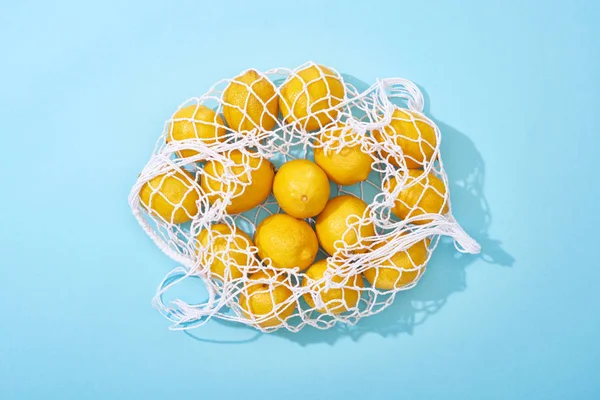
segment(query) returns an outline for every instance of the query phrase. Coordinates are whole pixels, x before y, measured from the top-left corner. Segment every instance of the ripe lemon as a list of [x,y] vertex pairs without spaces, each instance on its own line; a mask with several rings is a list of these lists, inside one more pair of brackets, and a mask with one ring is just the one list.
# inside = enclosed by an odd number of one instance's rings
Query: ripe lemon
[[[405,161],[408,168],[423,168],[425,164],[431,161],[437,144],[437,139],[434,127],[427,122],[424,122],[428,119],[423,115],[415,111],[396,107],[392,115],[392,119],[389,125],[382,130],[373,130],[373,137],[379,142],[390,141],[401,147],[403,152]],[[401,166],[397,159],[390,157],[390,162],[397,166]],[[382,151],[385,158],[389,155],[386,152]]]
[[296,305],[295,301],[291,300],[293,293],[287,285],[290,285],[289,279],[282,275],[275,276],[274,272],[267,270],[263,270],[250,275],[248,281],[244,283],[244,288],[240,294],[239,303],[243,313],[246,317],[255,321],[255,324],[263,328],[273,327],[280,324],[293,314]]
[[[405,250],[394,253],[390,258],[382,262],[379,266],[369,268],[362,273],[368,281],[374,286],[379,289],[390,290],[405,287],[418,279],[425,272],[425,265],[428,256],[427,245],[427,238],[414,244]],[[374,246],[373,250],[379,249],[387,243],[382,241],[380,244]]]
[[[395,202],[392,212],[401,219],[406,219],[414,217],[418,217],[425,214],[446,214],[450,205],[446,199],[447,193],[447,189],[443,181],[432,173],[424,176],[424,171],[412,169],[408,171],[408,177],[405,186],[409,186],[401,190]],[[398,184],[398,180],[393,176],[389,181],[384,184],[384,189],[389,192],[392,192]],[[420,219],[412,222],[415,224],[425,224],[431,222],[431,219]]]
[[[174,141],[179,141],[189,139],[199,139],[208,144],[224,141],[226,133],[224,124],[220,116],[213,110],[203,105],[195,105],[195,104],[183,108],[177,111],[172,117],[173,122],[170,125],[169,132],[166,139],[167,143]],[[199,153],[194,150],[182,150],[177,153],[182,158],[194,156]]]
[[273,193],[278,203],[286,213],[296,218],[307,218],[312,217],[320,213],[325,206],[329,198],[330,190],[329,182],[326,173],[317,165],[309,160],[301,159],[285,162],[275,175],[273,186]]
[[[329,200],[323,211],[316,219],[316,232],[319,242],[323,248],[328,254],[333,255],[335,251],[334,243],[339,240],[342,240],[346,246],[351,246],[369,237],[374,236],[375,232],[373,223],[367,223],[350,230],[344,237],[344,233],[348,227],[347,218],[352,216],[351,223],[363,217],[368,204],[356,197],[351,195],[342,195]],[[361,253],[367,250],[358,248],[355,252]],[[360,238],[357,234],[356,229],[360,234]]]
[[202,252],[200,260],[203,266],[209,264],[212,276],[222,280],[237,279],[243,276],[243,272],[253,267],[258,266],[256,260],[249,249],[255,245],[247,234],[236,227],[232,228],[225,224],[216,224],[207,229],[202,230],[197,238],[200,245],[204,247],[208,246],[208,253]]
[[223,93],[223,114],[228,125],[233,129],[237,131],[249,131],[256,128],[260,128],[263,130],[272,130],[275,125],[278,114],[278,98],[276,95],[275,86],[265,77],[261,75],[255,70],[250,70],[233,79]]
[[193,175],[186,171],[182,173],[178,171],[172,171],[155,177],[142,186],[139,194],[142,206],[148,210],[151,215],[156,215],[166,222],[174,224],[178,224],[186,222],[192,219],[198,212],[197,201],[199,200],[200,194],[195,184]]
[[318,251],[318,241],[316,236],[309,224],[305,221],[297,219],[285,214],[275,214],[264,219],[258,226],[256,230],[254,239],[258,250],[258,254],[261,259],[270,258],[274,268],[291,268],[298,267],[303,270],[309,266],[314,260]]
[[[238,150],[231,150],[225,156],[236,165],[230,167],[219,160],[211,160],[204,166],[204,173],[201,178],[201,186],[208,198],[209,202],[213,203],[218,199],[222,199],[224,192],[232,192],[234,196],[226,209],[228,213],[233,214],[248,211],[263,202],[270,194],[274,176],[273,165],[267,160],[259,156],[251,156]],[[235,182],[222,182],[224,174],[237,177]]]
[[[316,291],[321,297],[322,302],[325,303],[324,307],[315,309],[322,314],[328,312],[338,314],[357,306],[361,293],[360,289],[364,286],[362,278],[360,274],[345,278],[339,275],[332,275],[331,282],[343,285],[343,287],[333,287],[329,289],[325,290],[325,280],[318,282],[325,276],[326,270],[333,274],[334,266],[328,264],[328,260],[324,259],[315,263],[307,270],[302,282],[303,287],[309,287],[311,291]],[[315,302],[312,297],[311,293],[305,293],[304,298],[310,307],[315,307]]]
[[298,127],[309,131],[318,129],[338,118],[339,110],[335,108],[343,101],[345,94],[345,89],[342,81],[331,69],[321,65],[310,65],[289,76],[281,87],[280,92],[279,106],[283,117],[287,123],[295,123]]
[[[359,138],[357,133],[349,130],[344,130],[344,124],[338,124],[337,127],[321,132],[317,142],[324,143],[330,142],[333,148],[342,146],[340,150],[328,150],[326,153],[324,147],[319,147],[314,149],[315,162],[323,169],[331,180],[340,185],[351,185],[366,180],[371,171],[372,157],[361,149],[361,145],[357,141]],[[351,145],[348,143],[357,143]]]

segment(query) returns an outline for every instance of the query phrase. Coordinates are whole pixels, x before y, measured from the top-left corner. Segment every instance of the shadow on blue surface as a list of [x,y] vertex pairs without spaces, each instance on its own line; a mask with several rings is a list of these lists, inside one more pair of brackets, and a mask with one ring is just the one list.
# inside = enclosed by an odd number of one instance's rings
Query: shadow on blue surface
[[[353,326],[338,325],[328,330],[320,330],[310,327],[306,327],[298,333],[280,331],[270,334],[288,339],[303,346],[319,343],[326,343],[332,345],[339,339],[348,337],[356,341],[366,333],[375,333],[384,337],[413,333],[416,327],[426,322],[428,318],[442,308],[452,294],[466,290],[466,270],[469,265],[480,259],[488,263],[505,267],[513,266],[515,259],[502,248],[500,241],[489,237],[488,231],[491,221],[491,212],[483,191],[484,187],[485,166],[482,157],[471,140],[454,128],[433,117],[429,111],[429,96],[421,87],[425,99],[425,114],[437,124],[442,134],[441,151],[445,169],[449,179],[452,209],[455,217],[467,232],[481,244],[482,251],[479,255],[462,254],[456,250],[451,240],[441,240],[429,263],[428,270],[415,288],[397,294],[394,303],[379,314],[363,319]],[[204,339],[195,333],[187,332],[188,336],[202,342],[230,344],[234,343],[245,344],[259,339],[262,335],[251,328],[234,323],[216,321],[233,329],[252,332],[246,340],[218,340]],[[367,84],[349,75],[343,77],[361,91],[368,88]]]

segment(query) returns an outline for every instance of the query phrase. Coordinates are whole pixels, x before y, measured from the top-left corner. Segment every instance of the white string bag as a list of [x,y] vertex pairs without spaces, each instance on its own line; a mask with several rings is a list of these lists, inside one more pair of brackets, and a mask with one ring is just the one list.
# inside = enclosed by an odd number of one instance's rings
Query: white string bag
[[[262,157],[278,164],[296,158],[310,158],[315,145],[324,147],[326,152],[339,152],[343,144],[316,141],[321,132],[331,128],[331,124],[312,131],[306,131],[296,124],[286,122],[264,108],[264,116],[276,119],[275,128],[269,131],[258,128],[239,132],[226,126],[219,117],[210,122],[225,132],[222,140],[210,143],[197,139],[177,141],[169,140],[173,124],[182,119],[172,118],[167,121],[153,153],[131,191],[129,202],[135,216],[145,231],[162,251],[181,265],[170,272],[159,285],[152,305],[173,323],[171,329],[188,329],[202,325],[213,317],[250,325],[267,333],[283,327],[295,333],[307,325],[327,330],[339,322],[354,324],[362,318],[380,312],[392,303],[397,292],[415,287],[441,236],[452,237],[459,252],[478,253],[480,246],[463,231],[452,215],[448,189],[442,194],[447,211],[444,215],[421,212],[403,220],[397,219],[391,211],[401,192],[418,181],[409,182],[403,149],[392,140],[376,141],[370,133],[375,130],[381,130],[391,123],[396,106],[391,101],[403,101],[411,112],[408,119],[418,129],[417,120],[434,127],[437,139],[432,160],[423,166],[423,177],[433,173],[449,188],[439,149],[441,138],[439,128],[422,114],[424,103],[422,92],[410,81],[399,78],[381,79],[361,93],[332,69],[334,77],[342,81],[346,92],[340,102],[321,112],[335,111],[335,123],[341,120],[354,134],[346,145],[360,144],[362,150],[375,158],[369,179],[351,187],[338,186],[337,195],[349,193],[360,197],[369,204],[363,218],[347,218],[347,233],[354,231],[359,239],[352,246],[338,241],[338,249],[330,258],[332,270],[312,285],[302,287],[301,282],[308,277],[297,269],[286,270],[273,268],[269,259],[259,260],[256,246],[246,247],[248,265],[236,265],[244,274],[235,278],[232,273],[232,253],[241,251],[235,244],[236,236],[210,233],[206,245],[200,245],[197,239],[200,232],[218,223],[240,227],[252,238],[258,224],[265,217],[282,211],[272,196],[253,210],[240,214],[228,215],[225,209],[232,198],[247,186],[251,171],[247,162],[235,165],[226,155],[233,150],[242,151],[245,160]],[[161,175],[181,178],[184,170],[191,173],[192,179],[184,179],[189,191],[198,194],[197,213],[187,216],[192,222],[178,224],[147,210],[153,207],[140,201],[140,191],[145,184]],[[379,289],[367,283],[357,288],[352,278],[389,260],[391,256],[427,239],[427,256],[424,262],[416,263],[408,256],[412,265],[398,270],[400,274],[411,273],[416,276],[409,284],[387,290]],[[269,293],[283,285],[292,294],[279,304],[272,298],[272,312],[263,316],[247,312],[248,307],[240,306],[240,298],[248,296],[249,274],[257,270],[269,271],[270,275],[257,282],[263,284],[260,292]],[[180,299],[166,305],[163,300],[164,293],[188,277],[200,277],[204,283],[209,295],[204,304],[190,304]],[[223,189],[217,193],[221,200],[209,202],[208,195],[199,183],[205,174],[203,164],[212,160],[219,161],[229,168],[219,177]],[[226,79],[220,81],[201,97],[189,99],[178,110],[190,105],[212,107],[219,116],[227,104],[223,101],[223,91],[233,80]],[[334,306],[341,304],[348,310],[344,312],[329,312],[336,308],[322,299],[323,290],[350,289],[360,292],[358,301],[345,301],[346,290]],[[280,68],[260,74],[277,84],[298,74],[304,68],[316,66],[323,76],[329,74],[311,61],[293,70]],[[214,278],[209,265],[217,259],[227,266],[223,279]],[[374,224],[377,235],[367,238],[361,237],[361,225]],[[224,239],[227,244],[224,251],[211,252],[211,244]],[[382,190],[393,178],[398,183],[392,190]],[[305,296],[311,296],[314,307],[308,306]],[[168,201],[174,208],[181,210],[183,205]],[[274,96],[279,96],[281,86],[277,85]],[[197,122],[193,117],[182,120]],[[159,184],[152,189],[154,196]],[[292,313],[281,312],[293,309]]]

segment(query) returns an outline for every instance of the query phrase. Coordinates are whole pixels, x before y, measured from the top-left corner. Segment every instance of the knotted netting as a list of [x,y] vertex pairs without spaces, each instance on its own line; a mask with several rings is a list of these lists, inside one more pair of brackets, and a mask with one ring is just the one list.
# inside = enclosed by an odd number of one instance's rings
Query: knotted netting
[[[359,91],[334,70],[311,62],[294,69],[278,68],[263,72],[248,70],[233,78],[219,81],[204,94],[184,102],[166,123],[152,155],[133,186],[129,199],[135,218],[160,249],[179,264],[159,285],[153,304],[173,324],[171,329],[188,329],[199,326],[213,318],[241,322],[266,332],[284,328],[295,333],[307,325],[326,330],[339,322],[350,324],[381,311],[393,303],[396,293],[417,285],[441,237],[452,237],[458,252],[479,253],[479,245],[465,233],[452,215],[447,179],[440,154],[441,135],[437,126],[423,114],[424,100],[421,92],[411,81],[399,78],[381,79],[364,91]],[[321,246],[310,255],[313,265],[309,268],[273,260],[256,243],[256,232],[261,222],[283,212],[272,192],[273,174],[286,162],[297,159],[314,160],[315,149],[326,156],[347,154],[349,148],[372,159],[368,175],[340,183],[334,171],[345,167],[336,163],[327,174],[331,180],[330,199],[364,200],[364,211],[343,217],[343,234],[334,237],[332,246],[325,246],[317,226],[316,236]],[[200,304],[191,304],[180,298],[165,304],[164,295],[169,289],[192,277],[200,278],[206,287],[209,297]],[[293,232],[297,223],[315,228],[323,214],[290,224],[288,231]],[[278,243],[285,243],[287,229],[278,231]]]

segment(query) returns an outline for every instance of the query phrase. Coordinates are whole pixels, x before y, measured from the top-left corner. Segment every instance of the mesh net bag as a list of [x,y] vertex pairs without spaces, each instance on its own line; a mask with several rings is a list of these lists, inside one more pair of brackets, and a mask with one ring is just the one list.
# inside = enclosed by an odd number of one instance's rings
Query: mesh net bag
[[[391,304],[399,291],[411,289],[418,283],[441,237],[452,237],[458,252],[479,253],[479,245],[464,232],[452,215],[447,180],[440,152],[441,133],[436,125],[423,114],[423,96],[414,83],[401,78],[381,79],[361,92],[333,69],[310,62],[294,69],[276,68],[263,73],[250,69],[233,78],[220,81],[202,96],[185,101],[166,123],[154,151],[132,189],[129,200],[133,213],[147,234],[164,253],[180,264],[163,279],[153,300],[154,307],[173,323],[170,329],[191,329],[215,318],[242,323],[266,332],[284,328],[295,333],[307,325],[326,330],[339,322],[353,325],[363,317],[378,313]],[[257,226],[267,218],[284,214],[272,192],[273,176],[284,163],[296,159],[315,160],[315,152],[334,161],[327,175],[331,178],[329,206],[335,199],[364,204],[362,211],[342,219],[342,233],[327,244],[311,250],[312,267],[272,259],[255,243]],[[191,304],[180,299],[165,303],[163,294],[189,277],[201,278],[209,297],[200,304]],[[345,177],[336,176],[336,170],[345,168],[335,163],[335,155],[345,155],[352,148],[351,162],[357,155],[370,157],[368,175],[346,173]],[[284,217],[278,217],[285,228],[276,235],[284,236],[295,229],[317,229],[321,215],[287,223]]]

